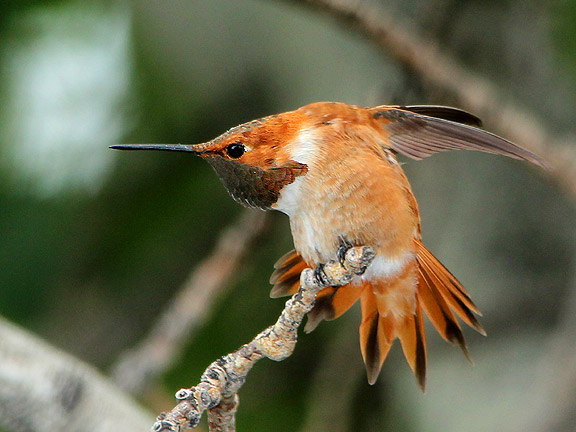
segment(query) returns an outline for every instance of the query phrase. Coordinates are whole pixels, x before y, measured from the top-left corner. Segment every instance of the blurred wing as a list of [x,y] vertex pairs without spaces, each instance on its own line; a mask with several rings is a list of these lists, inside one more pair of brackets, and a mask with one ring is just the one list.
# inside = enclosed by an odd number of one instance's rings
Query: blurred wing
[[[445,107],[433,107],[429,106],[405,107],[413,112],[394,107],[381,107],[369,108],[373,118],[377,120],[388,134],[390,147],[397,152],[413,159],[418,160],[428,157],[438,152],[450,150],[474,150],[503,155],[513,158],[528,161],[546,169],[548,165],[539,156],[487,131],[451,120],[463,121],[467,119],[472,120],[474,117],[463,111]],[[421,113],[425,112],[430,115],[417,114],[417,110]],[[435,113],[436,117],[430,116]]]

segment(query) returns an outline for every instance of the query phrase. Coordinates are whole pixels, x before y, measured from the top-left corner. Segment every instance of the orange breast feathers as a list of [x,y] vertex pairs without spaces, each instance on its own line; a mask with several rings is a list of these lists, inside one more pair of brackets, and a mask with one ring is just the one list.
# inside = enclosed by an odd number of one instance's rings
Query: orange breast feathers
[[343,122],[320,128],[304,129],[291,145],[291,159],[307,165],[308,173],[282,189],[279,199],[272,207],[289,215],[295,247],[310,265],[334,259],[342,242],[355,245],[369,244],[381,255],[389,259],[402,259],[408,254],[413,254],[413,237],[420,237],[420,226],[417,205],[403,171],[392,153],[383,149],[377,139],[378,135],[368,127],[360,125],[354,127]]

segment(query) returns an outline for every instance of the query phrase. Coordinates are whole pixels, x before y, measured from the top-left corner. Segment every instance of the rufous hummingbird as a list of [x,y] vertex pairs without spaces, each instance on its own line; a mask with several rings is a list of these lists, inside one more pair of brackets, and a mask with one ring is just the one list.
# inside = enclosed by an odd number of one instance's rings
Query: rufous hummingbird
[[476,116],[455,108],[440,106],[380,106],[368,108],[333,102],[319,102],[291,111],[255,120],[233,128],[209,142],[194,145],[136,144],[111,146],[116,149],[185,151],[198,155],[211,164],[234,199],[248,207],[279,210],[289,216],[295,249],[278,260],[271,278],[271,297],[289,295],[298,291],[301,270],[341,258],[342,251],[352,246],[370,245],[375,251],[375,258],[363,275],[343,287],[328,287],[319,292],[314,308],[309,314],[305,331],[312,331],[322,319],[330,320],[339,317],[360,299],[362,316],[359,332],[361,348],[369,383],[374,384],[394,340],[399,337],[406,359],[424,390],[426,370],[426,342],[423,318],[424,313],[444,339],[459,346],[469,359],[465,341],[457,317],[482,334],[486,334],[475,315],[481,314],[461,284],[422,243],[418,205],[396,155],[401,154],[417,161],[444,150],[469,149],[504,155],[546,167],[545,162],[534,154],[502,138],[478,128],[482,123]]

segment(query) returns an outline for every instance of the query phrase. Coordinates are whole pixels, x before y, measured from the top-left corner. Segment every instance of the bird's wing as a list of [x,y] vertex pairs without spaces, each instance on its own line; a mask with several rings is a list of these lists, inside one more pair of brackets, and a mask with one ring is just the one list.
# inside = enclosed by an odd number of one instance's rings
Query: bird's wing
[[472,115],[454,108],[425,106],[399,107],[381,106],[368,109],[372,117],[382,129],[386,132],[390,148],[395,151],[413,159],[418,160],[425,158],[442,151],[463,149],[474,150],[503,155],[513,158],[528,161],[546,169],[547,163],[541,158],[533,153],[514,144],[496,135],[473,126],[456,122],[471,123],[478,123]]

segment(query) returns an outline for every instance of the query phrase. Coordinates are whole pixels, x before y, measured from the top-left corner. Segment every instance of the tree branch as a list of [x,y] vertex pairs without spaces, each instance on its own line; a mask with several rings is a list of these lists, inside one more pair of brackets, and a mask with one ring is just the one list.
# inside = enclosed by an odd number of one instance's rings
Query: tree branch
[[151,423],[151,416],[94,370],[76,359],[60,351],[5,320],[0,318],[0,400],[0,429],[14,431],[50,432],[54,431],[83,432],[89,430],[95,432],[142,431]]
[[245,210],[237,222],[222,232],[215,249],[212,254],[197,266],[189,276],[178,293],[168,305],[148,334],[137,346],[123,354],[112,369],[112,375],[119,386],[134,394],[142,392],[144,388],[157,378],[179,358],[185,341],[190,339],[191,335],[207,318],[215,301],[232,279],[249,245],[263,231],[267,218],[266,213],[259,211]]
[[179,402],[172,411],[159,415],[152,431],[158,432],[169,431],[173,432],[180,431],[184,427],[195,428],[199,423],[203,412],[208,410],[209,416],[210,431],[235,432],[234,415],[238,402],[237,393],[245,381],[248,373],[256,362],[264,357],[277,361],[282,361],[291,355],[297,342],[297,331],[304,317],[313,307],[317,292],[327,286],[340,286],[350,282],[353,276],[363,273],[374,257],[374,251],[369,247],[352,247],[347,251],[343,263],[334,261],[318,266],[315,270],[307,269],[302,272],[300,290],[287,302],[284,310],[276,323],[259,334],[253,340],[236,351],[221,358],[210,365],[203,374],[198,385],[188,389],[182,389],[175,394]]
[[418,36],[418,31],[397,17],[387,16],[382,9],[375,7],[372,3],[346,0],[282,0],[300,5],[307,4],[319,9],[353,27],[373,41],[389,54],[393,59],[418,77],[430,87],[449,94],[456,99],[458,105],[478,115],[499,130],[502,135],[535,153],[546,157],[552,168],[549,175],[576,200],[576,148],[573,144],[576,140],[574,136],[559,137],[551,135],[542,122],[536,115],[518,106],[514,101],[504,98],[505,92],[487,79],[467,69],[432,40]]

